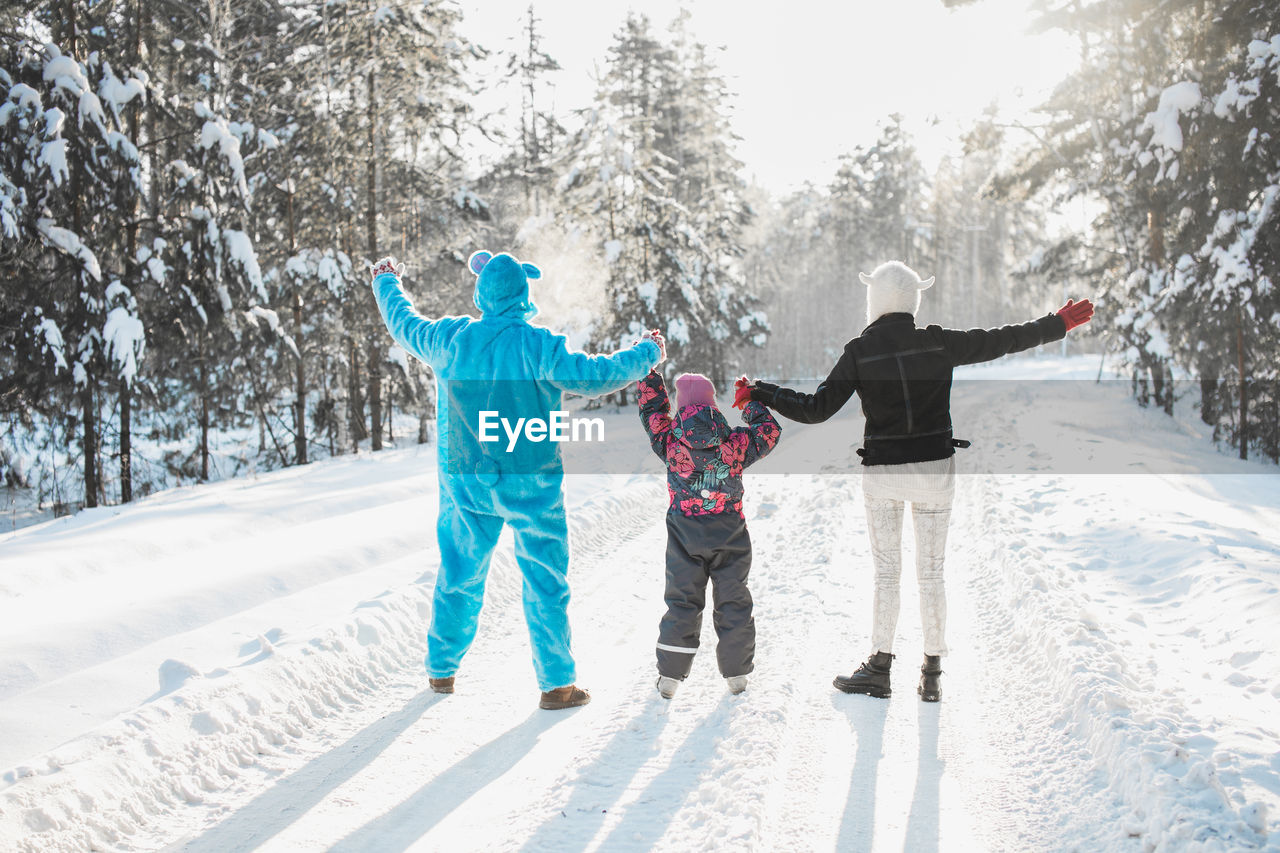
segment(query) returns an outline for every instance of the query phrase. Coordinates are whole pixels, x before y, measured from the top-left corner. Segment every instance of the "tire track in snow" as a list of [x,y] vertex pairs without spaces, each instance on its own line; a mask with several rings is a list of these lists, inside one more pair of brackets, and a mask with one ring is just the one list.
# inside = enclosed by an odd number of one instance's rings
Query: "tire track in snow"
[[749,522],[755,550],[751,580],[758,634],[757,667],[745,695],[729,696],[716,669],[710,613],[706,614],[702,644],[691,675],[669,703],[656,696],[652,644],[662,610],[662,565],[665,530],[659,514],[650,534],[618,558],[621,564],[633,559],[641,567],[633,581],[648,587],[647,602],[622,621],[596,619],[594,629],[616,632],[619,647],[608,649],[607,659],[631,663],[591,705],[600,715],[558,775],[541,788],[546,794],[512,808],[499,836],[484,843],[508,850],[533,851],[565,849],[676,850],[714,846],[759,850],[770,832],[798,711],[796,697],[806,672],[795,668],[813,635],[802,630],[822,608],[822,579],[818,570],[827,563],[839,534],[839,502],[814,493],[809,478],[771,478],[754,483],[751,501],[762,508]]
[[[433,571],[428,570],[416,584],[388,590],[357,605],[350,616],[311,639],[288,637],[280,647],[264,646],[259,657],[230,669],[215,670],[16,769],[0,796],[0,841],[10,839],[14,850],[157,849],[181,834],[198,850],[200,833],[239,808],[248,808],[247,819],[237,819],[232,833],[213,837],[271,837],[297,817],[271,811],[277,800],[262,795],[283,780],[298,802],[323,801],[348,770],[355,778],[372,761],[368,755],[342,761],[333,751],[381,752],[401,731],[376,722],[384,718],[403,720],[405,726],[451,733],[466,731],[465,704],[451,709],[425,701],[423,664]],[[615,520],[629,517],[644,497],[633,494],[614,495],[603,489],[581,501],[571,526],[582,535],[578,556],[590,557],[593,549],[606,549],[635,532]],[[490,689],[501,694],[505,665],[495,664]],[[443,757],[459,761],[467,750],[463,738]],[[537,692],[529,692],[520,704],[532,708]],[[510,641],[528,643],[522,628]]]
[[800,666],[798,709],[786,733],[794,743],[768,848],[822,851],[977,849],[974,823],[996,819],[985,810],[972,769],[962,759],[974,734],[990,725],[971,706],[967,688],[973,653],[970,619],[957,589],[957,560],[952,553],[948,566],[950,617],[948,635],[954,653],[946,659],[943,704],[922,704],[916,693],[921,637],[910,508],[904,517],[903,574],[891,699],[842,694],[831,685],[833,675],[853,671],[869,651],[874,584],[861,491],[855,475],[831,495],[844,503],[841,530],[831,562],[822,571],[823,609],[812,615],[811,643]]
[[1040,779],[1039,797],[1023,807],[1038,814],[1039,836],[1028,836],[1045,846],[1061,846],[1066,838],[1083,849],[1174,849],[1199,844],[1206,850],[1274,848],[1274,844],[1247,823],[1245,799],[1233,802],[1218,776],[1231,768],[1232,757],[1189,745],[1202,730],[1181,696],[1160,688],[1152,677],[1160,668],[1150,653],[1124,640],[1123,618],[1108,612],[1099,587],[1077,563],[1062,564],[1070,552],[1064,535],[1041,529],[1057,503],[1077,499],[1072,479],[1037,477],[1029,482],[1024,478],[994,478],[977,487],[989,521],[1005,533],[999,546],[984,545],[980,583],[991,606],[992,644],[1008,655],[1014,680],[1023,686],[1010,713],[1030,738],[1034,738],[1057,760],[1046,762],[1028,755],[1013,763],[1016,774],[1028,780]]
[[[557,733],[571,733],[572,714],[550,714],[536,710],[537,691],[528,662],[528,642],[520,598],[521,575],[511,552],[509,532],[498,546],[490,573],[480,631],[458,674],[458,694],[442,699],[427,694],[429,712],[400,730],[390,730],[384,738],[366,738],[354,748],[367,754],[351,774],[336,781],[324,773],[304,772],[293,793],[312,806],[305,819],[279,826],[271,849],[308,850],[327,848],[340,838],[334,849],[358,850],[380,845],[440,844],[441,839],[471,836],[490,821],[486,788],[553,747]],[[652,495],[640,490],[597,489],[570,509],[570,534],[573,542],[572,575],[577,565],[598,562],[644,531],[628,523],[641,503],[649,503],[662,492],[651,482]],[[423,614],[419,652],[406,662],[410,687],[377,703],[360,716],[365,721],[381,713],[394,716],[423,701],[425,677],[421,667],[428,613]],[[233,818],[242,829],[263,821],[281,823],[271,807],[278,797]],[[203,851],[225,849],[226,834],[213,827],[210,845],[200,837],[177,849]],[[419,581],[428,600],[434,575],[427,573]],[[361,810],[377,816],[362,823]],[[370,723],[365,730],[378,731],[378,723]]]

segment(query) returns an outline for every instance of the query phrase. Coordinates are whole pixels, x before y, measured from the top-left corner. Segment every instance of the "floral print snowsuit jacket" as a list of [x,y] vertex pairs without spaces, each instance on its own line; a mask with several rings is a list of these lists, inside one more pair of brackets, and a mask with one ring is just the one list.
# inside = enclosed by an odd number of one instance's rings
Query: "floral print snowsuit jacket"
[[685,406],[672,418],[667,392],[661,375],[653,370],[638,382],[639,413],[654,452],[667,464],[670,508],[688,517],[733,512],[741,515],[743,490],[742,475],[743,469],[770,452],[780,437],[780,425],[762,403],[750,402],[742,409],[746,427],[730,428],[724,417],[713,405]]

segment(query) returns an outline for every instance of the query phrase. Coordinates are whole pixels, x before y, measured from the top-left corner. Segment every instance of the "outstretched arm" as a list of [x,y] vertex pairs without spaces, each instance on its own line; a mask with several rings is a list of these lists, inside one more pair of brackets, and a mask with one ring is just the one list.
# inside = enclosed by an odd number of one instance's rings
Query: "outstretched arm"
[[785,417],[803,423],[816,423],[825,421],[841,409],[857,389],[857,379],[856,364],[851,350],[847,345],[845,351],[825,380],[821,383],[813,394],[807,394],[761,381],[756,381],[750,390],[750,400],[764,404]]
[[450,317],[433,320],[425,317],[416,311],[400,284],[404,266],[395,262],[394,258],[386,257],[373,266],[373,292],[385,325],[392,336],[406,351],[436,368],[443,359],[446,347],[455,332],[467,322],[467,318]]
[[1028,323],[1004,326],[996,329],[955,330],[934,326],[927,327],[938,338],[954,365],[978,363],[993,360],[1003,356],[1062,339],[1068,330],[1088,322],[1092,317],[1093,305],[1086,299],[1078,303],[1071,300],[1057,312]]
[[568,350],[564,336],[553,336],[550,352],[544,362],[544,376],[560,390],[585,396],[599,396],[620,390],[643,376],[662,360],[664,353],[660,338],[646,332],[646,336],[631,347],[609,355],[594,355]]
[[671,425],[669,400],[661,374],[652,370],[639,381],[637,388],[637,396],[640,420],[648,435],[651,447],[656,454],[665,461],[667,445],[671,437]]

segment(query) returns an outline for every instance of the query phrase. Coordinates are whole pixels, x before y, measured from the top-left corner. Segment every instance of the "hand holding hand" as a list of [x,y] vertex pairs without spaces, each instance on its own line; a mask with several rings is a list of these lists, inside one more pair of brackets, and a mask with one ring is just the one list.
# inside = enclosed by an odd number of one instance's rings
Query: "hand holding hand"
[[664,337],[659,330],[647,330],[642,336],[640,341],[649,340],[658,345],[660,352],[659,364],[666,359],[666,346]]
[[752,383],[744,376],[738,379],[735,383],[735,394],[733,403],[733,407],[742,410],[751,399]]
[[374,264],[371,269],[371,275],[375,280],[377,276],[386,273],[390,273],[395,274],[398,278],[403,278],[405,267],[403,263],[397,263],[394,257],[390,256],[386,256]]
[[1063,318],[1067,331],[1088,322],[1093,316],[1093,305],[1087,298],[1079,302],[1069,299],[1066,304],[1055,313]]

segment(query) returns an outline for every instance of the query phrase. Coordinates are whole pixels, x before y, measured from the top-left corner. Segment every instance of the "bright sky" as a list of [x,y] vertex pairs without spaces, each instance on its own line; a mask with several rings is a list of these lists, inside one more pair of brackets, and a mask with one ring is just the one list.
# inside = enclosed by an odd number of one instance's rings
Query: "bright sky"
[[[940,0],[847,0],[841,3],[798,0],[763,7],[734,0],[653,0],[643,3],[572,0],[535,0],[535,12],[542,20],[543,48],[563,66],[555,78],[555,104],[558,114],[590,104],[596,71],[604,66],[606,51],[630,8],[643,12],[663,31],[682,5],[692,13],[690,28],[695,37],[718,51],[718,64],[736,95],[733,126],[742,138],[737,150],[749,173],[768,189],[782,193],[809,181],[824,187],[833,176],[839,155],[877,138],[879,122],[895,111],[905,116],[927,166],[957,146],[962,130],[991,102],[998,101],[1003,116],[1023,119],[1078,62],[1077,49],[1061,33],[1030,35],[1027,0],[982,0],[966,9],[947,10]],[[464,11],[463,33],[490,49],[505,49],[519,33],[530,0],[458,0]]]

